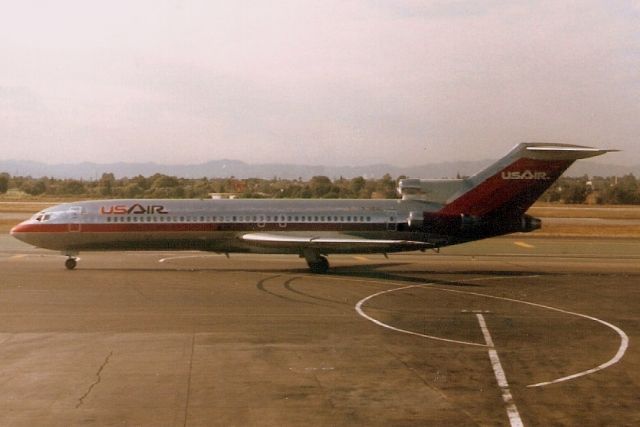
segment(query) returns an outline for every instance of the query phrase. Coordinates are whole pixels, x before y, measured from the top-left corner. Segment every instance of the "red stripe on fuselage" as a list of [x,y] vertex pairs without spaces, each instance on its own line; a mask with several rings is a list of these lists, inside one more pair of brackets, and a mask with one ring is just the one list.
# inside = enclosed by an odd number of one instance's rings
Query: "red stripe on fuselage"
[[[81,233],[112,233],[145,232],[204,232],[227,231],[247,232],[264,231],[377,231],[386,229],[386,224],[382,223],[288,223],[283,227],[276,223],[266,223],[262,226],[255,223],[120,223],[114,224],[104,223],[40,224],[30,223],[28,224],[20,224],[12,229],[12,233],[62,233],[66,232]],[[76,227],[76,231],[71,231],[70,227]]]

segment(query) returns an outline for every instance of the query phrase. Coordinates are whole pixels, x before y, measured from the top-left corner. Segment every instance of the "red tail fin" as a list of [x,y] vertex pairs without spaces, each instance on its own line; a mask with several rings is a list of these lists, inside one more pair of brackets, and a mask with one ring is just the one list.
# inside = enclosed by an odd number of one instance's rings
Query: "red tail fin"
[[542,194],[575,160],[600,155],[612,150],[605,150],[565,144],[521,143],[499,161],[466,180],[465,188],[452,196],[439,213],[446,215],[467,215],[480,217],[489,215],[512,216],[522,215]]

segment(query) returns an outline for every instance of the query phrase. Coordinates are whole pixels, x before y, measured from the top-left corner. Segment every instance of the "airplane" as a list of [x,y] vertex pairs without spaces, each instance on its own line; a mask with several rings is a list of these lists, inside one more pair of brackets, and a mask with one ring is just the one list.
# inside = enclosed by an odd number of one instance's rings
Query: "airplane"
[[398,185],[399,199],[373,200],[324,199],[320,200],[257,199],[191,200],[155,199],[118,199],[65,203],[45,209],[12,228],[10,233],[13,237],[37,247],[59,251],[66,256],[65,267],[70,270],[76,268],[79,251],[138,250],[197,250],[221,253],[259,253],[296,254],[305,259],[312,273],[325,273],[329,270],[328,254],[380,253],[385,254],[403,251],[423,251],[516,232],[531,232],[541,227],[541,220],[526,214],[527,210],[575,160],[592,157],[616,150],[600,149],[568,144],[538,143],[520,143],[501,159],[471,177],[462,179],[400,179]]

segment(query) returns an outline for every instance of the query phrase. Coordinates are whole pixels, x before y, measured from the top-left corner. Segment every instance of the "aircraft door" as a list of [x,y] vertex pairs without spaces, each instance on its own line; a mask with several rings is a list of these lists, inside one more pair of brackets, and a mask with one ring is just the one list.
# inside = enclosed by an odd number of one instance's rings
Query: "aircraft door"
[[387,210],[385,211],[386,223],[386,227],[388,231],[397,231],[397,211],[395,210]]
[[82,207],[78,206],[71,206],[68,211],[68,232],[81,232],[81,220],[80,222],[82,211]]

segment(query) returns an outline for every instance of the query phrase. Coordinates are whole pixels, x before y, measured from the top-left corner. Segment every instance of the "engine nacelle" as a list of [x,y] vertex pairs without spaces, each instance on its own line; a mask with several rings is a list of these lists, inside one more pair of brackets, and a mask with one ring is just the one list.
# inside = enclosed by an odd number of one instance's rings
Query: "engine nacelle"
[[424,225],[424,216],[423,212],[410,211],[408,218],[408,225],[411,230],[422,230],[422,229]]
[[482,223],[481,218],[462,214],[458,215],[444,215],[436,213],[423,212],[423,218],[424,220],[422,229],[426,232],[448,235],[456,235],[476,228]]
[[530,232],[541,228],[543,222],[539,219],[528,215],[522,215],[520,222],[520,232]]
[[397,190],[404,200],[416,200],[429,201],[444,204],[452,196],[468,186],[468,181],[460,179],[425,179],[408,178],[399,180]]

